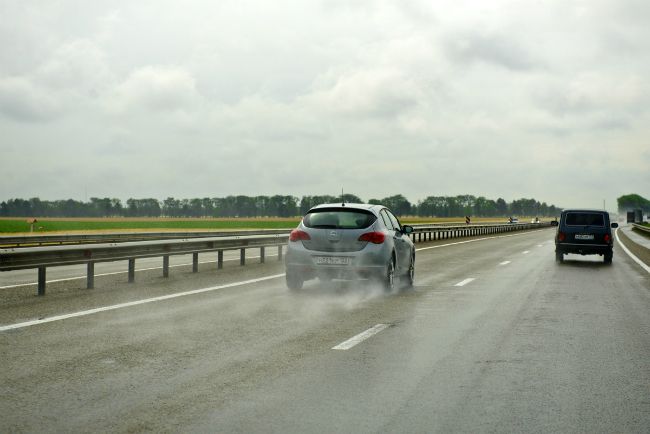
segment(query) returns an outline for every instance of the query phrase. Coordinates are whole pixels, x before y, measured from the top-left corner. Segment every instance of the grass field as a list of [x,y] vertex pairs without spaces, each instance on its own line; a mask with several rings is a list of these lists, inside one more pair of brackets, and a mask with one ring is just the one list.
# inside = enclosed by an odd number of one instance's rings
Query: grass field
[[[197,218],[191,219],[157,218],[39,218],[34,227],[34,233],[50,233],[54,232],[63,233],[90,232],[151,231],[182,231],[205,230],[235,230],[258,229],[292,229],[298,225],[300,218]],[[0,218],[0,234],[21,234],[30,232],[30,225],[26,222],[26,218],[19,219],[13,218]],[[402,219],[402,223],[411,224],[465,222],[463,218],[436,218],[406,217]],[[506,218],[473,218],[472,223],[485,222],[505,222]],[[521,222],[527,221],[520,218]]]

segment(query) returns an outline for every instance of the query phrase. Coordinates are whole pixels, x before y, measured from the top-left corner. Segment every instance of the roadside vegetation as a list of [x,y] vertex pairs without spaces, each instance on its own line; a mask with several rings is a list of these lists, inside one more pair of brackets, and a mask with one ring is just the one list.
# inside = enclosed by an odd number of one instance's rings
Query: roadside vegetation
[[[291,229],[298,224],[299,218],[282,219],[276,218],[253,219],[185,219],[149,218],[134,219],[130,218],[49,219],[38,219],[34,226],[34,232],[71,232],[104,231],[149,231],[153,230],[168,231],[217,230]],[[19,233],[30,232],[30,224],[24,219],[9,219],[1,218],[0,223],[0,233]]]
[[650,200],[647,199],[637,194],[628,194],[618,197],[617,201],[619,212],[632,211],[637,209],[641,209],[644,214],[650,213]]
[[[193,218],[185,219],[163,218],[66,218],[58,219],[46,218],[38,219],[34,225],[34,233],[57,232],[73,233],[77,232],[162,231],[207,231],[281,229],[293,229],[298,225],[300,217],[292,218],[231,218],[227,219],[209,218]],[[7,234],[30,233],[31,225],[27,219],[0,218],[0,234]],[[464,223],[464,219],[454,218],[436,218],[404,217],[401,222],[405,224],[446,223]],[[506,218],[473,218],[472,223],[505,222]],[[524,218],[522,222],[530,221]]]
[[[177,199],[170,197],[161,201],[153,198],[137,199],[128,199],[124,205],[119,198],[92,198],[86,202],[69,199],[50,201],[37,198],[25,199],[10,199],[0,203],[0,217],[37,218],[109,217],[120,218],[128,217],[201,218],[253,218],[270,217],[293,218],[303,215],[312,207],[319,204],[340,202],[342,197],[329,195],[295,197],[283,195],[267,196],[246,196],[241,195],[216,198]],[[405,197],[399,194],[379,199],[369,199],[367,203],[384,204],[400,216],[447,218],[524,216],[553,217],[559,214],[560,208],[532,199],[518,199],[507,203],[502,197],[495,200],[471,195],[445,196],[430,196],[413,204]],[[362,203],[366,201],[353,194],[346,194],[343,198],[346,202]]]

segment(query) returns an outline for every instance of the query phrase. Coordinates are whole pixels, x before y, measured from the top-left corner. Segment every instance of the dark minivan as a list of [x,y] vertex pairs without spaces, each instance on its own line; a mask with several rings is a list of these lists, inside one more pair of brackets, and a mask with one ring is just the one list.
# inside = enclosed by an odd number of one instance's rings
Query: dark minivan
[[585,255],[597,254],[603,256],[605,263],[611,263],[613,255],[613,240],[611,228],[618,228],[618,223],[610,223],[608,211],[596,210],[570,209],[562,211],[559,221],[552,224],[559,226],[555,237],[556,253],[556,261],[563,262],[563,255],[569,253]]

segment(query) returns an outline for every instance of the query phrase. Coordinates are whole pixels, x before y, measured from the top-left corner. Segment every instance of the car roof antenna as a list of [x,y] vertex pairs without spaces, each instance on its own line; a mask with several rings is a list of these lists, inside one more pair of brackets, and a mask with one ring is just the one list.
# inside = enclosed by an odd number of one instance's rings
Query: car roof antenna
[[341,191],[341,195],[342,207],[346,206],[345,205],[344,191],[342,187]]

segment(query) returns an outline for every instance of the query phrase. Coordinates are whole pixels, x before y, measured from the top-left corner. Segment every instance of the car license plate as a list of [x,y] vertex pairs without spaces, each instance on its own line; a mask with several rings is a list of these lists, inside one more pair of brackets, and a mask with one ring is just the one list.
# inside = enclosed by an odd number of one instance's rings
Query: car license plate
[[594,239],[594,235],[592,234],[576,234],[575,237],[575,239],[580,240],[592,240]]
[[324,256],[316,257],[316,264],[321,265],[350,265],[351,261],[351,257],[340,257]]

